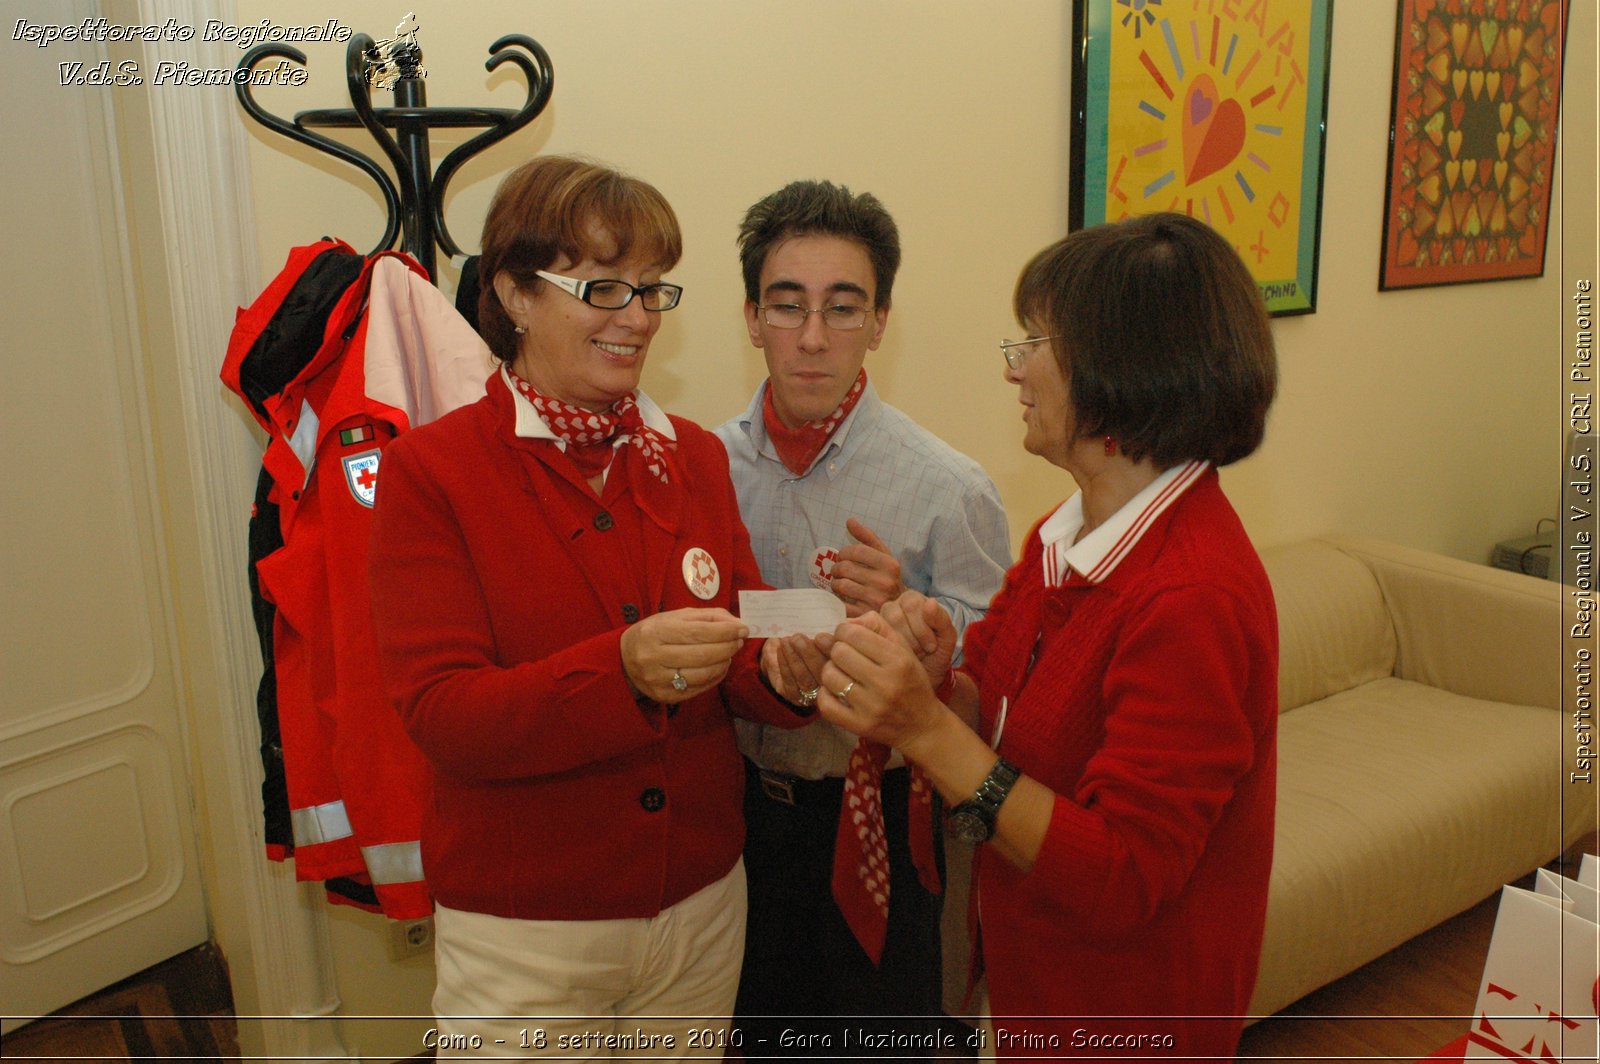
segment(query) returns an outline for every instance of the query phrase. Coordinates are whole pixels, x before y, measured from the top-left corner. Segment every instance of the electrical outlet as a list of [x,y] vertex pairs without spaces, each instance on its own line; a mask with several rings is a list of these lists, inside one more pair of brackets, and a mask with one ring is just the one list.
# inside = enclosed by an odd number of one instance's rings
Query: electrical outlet
[[433,919],[430,917],[421,919],[402,921],[388,920],[389,936],[389,951],[392,959],[399,960],[430,952],[433,944]]

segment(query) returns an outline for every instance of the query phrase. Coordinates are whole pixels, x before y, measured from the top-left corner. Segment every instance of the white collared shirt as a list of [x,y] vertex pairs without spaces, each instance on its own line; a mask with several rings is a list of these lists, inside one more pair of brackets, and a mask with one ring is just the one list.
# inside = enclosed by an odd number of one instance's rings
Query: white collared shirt
[[1159,516],[1207,472],[1211,464],[1205,460],[1192,460],[1165,470],[1102,524],[1087,534],[1077,543],[1072,542],[1084,523],[1081,491],[1068,499],[1040,526],[1038,534],[1043,546],[1043,576],[1046,587],[1058,587],[1066,583],[1074,570],[1091,583],[1101,583],[1130,552]]

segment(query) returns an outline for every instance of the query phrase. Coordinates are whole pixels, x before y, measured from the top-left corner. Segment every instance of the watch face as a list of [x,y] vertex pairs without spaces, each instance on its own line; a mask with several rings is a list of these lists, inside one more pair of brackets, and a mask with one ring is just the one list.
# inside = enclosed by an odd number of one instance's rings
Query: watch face
[[991,827],[982,817],[973,812],[962,809],[958,809],[950,814],[949,822],[952,833],[961,841],[973,844],[982,843],[990,837]]

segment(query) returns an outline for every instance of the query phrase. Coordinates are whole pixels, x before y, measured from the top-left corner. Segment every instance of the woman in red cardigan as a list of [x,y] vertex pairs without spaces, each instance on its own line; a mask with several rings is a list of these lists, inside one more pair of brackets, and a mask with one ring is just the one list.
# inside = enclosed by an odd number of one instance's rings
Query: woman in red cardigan
[[1027,339],[1003,344],[1007,380],[1019,387],[1026,449],[1070,473],[1080,490],[1036,526],[985,619],[967,629],[963,669],[948,674],[954,632],[936,604],[909,594],[868,622],[843,625],[820,672],[824,717],[903,751],[953,807],[952,828],[983,846],[976,883],[981,941],[998,1053],[1144,1059],[1232,1058],[1257,971],[1273,842],[1277,672],[1276,614],[1269,583],[1215,471],[1258,447],[1277,378],[1268,318],[1252,277],[1229,244],[1208,227],[1183,215],[1159,214],[1079,231],[1040,252],[1023,270],[1013,302]]
[[443,1055],[684,1055],[716,1050],[734,1001],[745,920],[741,763],[729,706],[782,726],[805,723],[761,683],[756,646],[732,612],[739,589],[761,586],[719,440],[689,421],[667,415],[637,388],[652,338],[682,290],[662,277],[679,259],[682,239],[672,210],[654,187],[583,160],[544,156],[512,172],[497,191],[482,235],[480,328],[501,365],[482,400],[401,436],[384,454],[371,541],[370,568],[377,640],[390,698],[434,772],[433,798],[422,831],[423,862],[436,899],[437,1027],[428,1040]]

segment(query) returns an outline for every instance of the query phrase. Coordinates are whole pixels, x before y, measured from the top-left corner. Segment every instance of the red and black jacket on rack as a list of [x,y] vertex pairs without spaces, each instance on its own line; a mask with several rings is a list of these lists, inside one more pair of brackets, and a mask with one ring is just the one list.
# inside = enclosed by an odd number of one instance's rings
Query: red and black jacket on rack
[[411,258],[396,252],[364,258],[342,241],[327,239],[292,250],[284,268],[236,322],[221,376],[269,435],[252,523],[251,576],[266,669],[257,703],[262,722],[267,849],[276,860],[293,855],[298,879],[329,882],[333,900],[374,903],[394,919],[418,918],[432,912],[418,844],[422,812],[430,790],[429,769],[385,697],[374,648],[367,576],[367,540],[383,450],[395,436],[481,397],[493,364],[484,343]]

